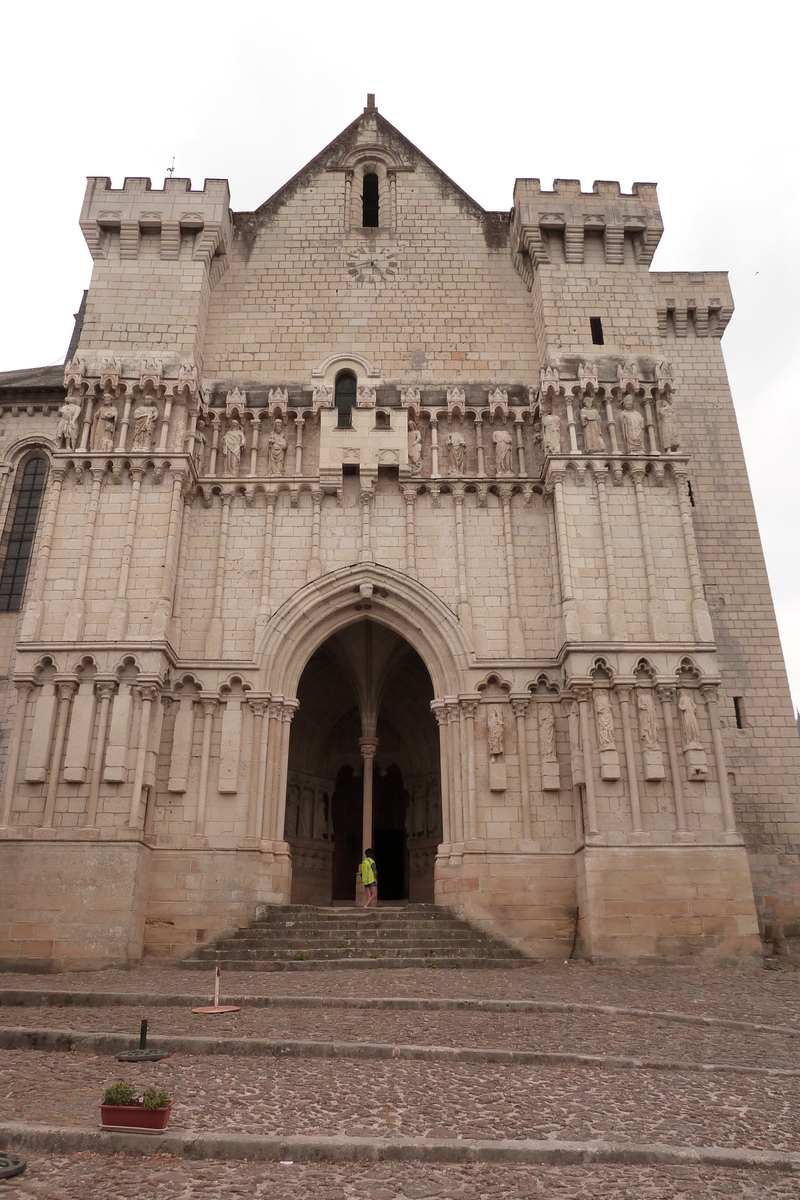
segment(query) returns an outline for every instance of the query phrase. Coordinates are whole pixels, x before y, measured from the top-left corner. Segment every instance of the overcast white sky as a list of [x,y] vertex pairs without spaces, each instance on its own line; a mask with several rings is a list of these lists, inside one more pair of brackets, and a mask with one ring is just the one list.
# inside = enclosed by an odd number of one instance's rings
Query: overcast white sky
[[798,379],[790,375],[800,314],[800,252],[797,63],[790,5],[762,0],[758,5],[676,0],[660,5],[613,0],[489,3],[405,0],[401,3],[241,0],[236,4],[140,0],[135,6],[72,0],[66,3],[27,1],[3,18],[1,227],[5,230],[0,330],[0,371],[62,361],[92,264],[77,223],[87,174],[109,175],[117,188],[126,174],[149,176],[158,187],[174,157],[176,176],[229,178],[233,209],[252,210],[359,114],[372,90],[380,111],[480,203],[489,209],[509,209],[516,176],[580,178],[585,189],[596,179],[657,181],[666,231],[654,262],[655,269],[728,269],[737,309],[723,342],[796,706],[800,704],[800,512],[794,457],[800,438]]

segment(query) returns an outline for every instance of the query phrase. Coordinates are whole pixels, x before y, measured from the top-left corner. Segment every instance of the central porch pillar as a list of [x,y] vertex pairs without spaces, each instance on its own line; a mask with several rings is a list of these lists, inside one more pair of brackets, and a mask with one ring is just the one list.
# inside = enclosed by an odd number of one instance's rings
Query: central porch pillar
[[372,847],[373,829],[373,767],[374,757],[379,744],[377,738],[363,737],[358,740],[363,761],[363,796],[362,819],[362,853],[366,853],[367,849]]

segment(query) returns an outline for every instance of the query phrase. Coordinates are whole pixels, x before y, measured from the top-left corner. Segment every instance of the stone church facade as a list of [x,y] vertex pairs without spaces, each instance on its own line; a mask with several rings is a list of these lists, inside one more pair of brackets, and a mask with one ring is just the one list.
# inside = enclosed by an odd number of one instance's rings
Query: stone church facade
[[800,919],[800,750],[720,343],[734,307],[725,273],[654,273],[649,266],[663,229],[654,185],[599,182],[585,194],[577,181],[517,179],[510,214],[485,211],[378,114],[371,97],[362,115],[255,213],[231,213],[226,180],[186,181],[89,179],[80,219],[94,267],[66,367],[0,375],[0,649],[3,665],[0,825],[0,962],[45,970],[178,957],[251,919],[263,904],[353,902],[356,865],[366,844],[375,847],[384,898],[444,904],[538,957],[578,952],[594,959],[759,954],[759,920],[793,931]]

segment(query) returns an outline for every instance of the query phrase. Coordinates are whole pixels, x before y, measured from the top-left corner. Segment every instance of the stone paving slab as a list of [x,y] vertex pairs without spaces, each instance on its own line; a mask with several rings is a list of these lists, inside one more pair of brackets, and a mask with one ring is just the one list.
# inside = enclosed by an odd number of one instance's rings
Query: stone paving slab
[[695,1165],[656,1166],[615,1164],[506,1166],[499,1164],[333,1163],[263,1163],[191,1161],[160,1153],[147,1157],[117,1153],[111,1157],[90,1152],[68,1154],[29,1153],[26,1173],[0,1188],[0,1196],[33,1197],[42,1200],[142,1200],[187,1200],[207,1196],[212,1200],[416,1200],[561,1200],[716,1200],[797,1200],[798,1179],[762,1170]]
[[184,1008],[153,1006],[126,1008],[54,1008],[0,1007],[0,1046],[7,1048],[33,1047],[113,1054],[138,1046],[140,1021],[148,1019],[148,1045],[198,1054],[340,1054],[356,1056],[359,1046],[374,1056],[421,1056],[432,1047],[481,1057],[492,1053],[549,1056],[598,1056],[625,1060],[621,1065],[646,1060],[668,1070],[681,1063],[686,1070],[697,1064],[744,1071],[800,1071],[800,1038],[750,1033],[732,1038],[728,1029],[688,1026],[642,1018],[615,1019],[598,1014],[510,1013],[483,1013],[467,1011],[397,1012],[325,1009],[244,1008],[236,1013],[201,1015]]
[[[323,991],[331,997],[472,997],[544,1000],[702,1013],[720,1018],[800,1027],[800,975],[792,971],[765,971],[759,963],[746,959],[740,964],[717,964],[597,966],[560,960],[513,970],[385,969],[366,976],[363,972],[300,973],[222,972],[222,995],[313,996]],[[0,974],[0,987],[57,990],[127,991],[151,995],[191,993],[203,998],[213,993],[213,969],[208,972],[208,984],[204,987],[202,973],[171,966],[147,966],[123,970],[37,975],[9,972]]]
[[0,1057],[0,1119],[91,1127],[97,1124],[99,1099],[105,1086],[123,1076],[142,1088],[152,1082],[170,1092],[175,1101],[172,1124],[187,1131],[269,1133],[273,1135],[506,1139],[515,1138],[651,1142],[789,1151],[800,1151],[800,1080],[707,1075],[696,1071],[659,1073],[642,1070],[618,1071],[586,1066],[528,1067],[513,1065],[340,1060],[197,1058],[176,1055],[157,1064],[118,1064],[100,1056],[7,1050]]

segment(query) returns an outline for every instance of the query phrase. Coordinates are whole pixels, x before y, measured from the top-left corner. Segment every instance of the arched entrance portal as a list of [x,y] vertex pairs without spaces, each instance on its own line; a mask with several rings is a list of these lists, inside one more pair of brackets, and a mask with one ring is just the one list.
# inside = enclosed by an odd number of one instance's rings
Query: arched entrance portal
[[430,705],[434,695],[430,674],[414,648],[388,627],[363,619],[330,636],[312,655],[302,674],[297,691],[299,707],[291,727],[284,835],[292,850],[292,903],[353,902],[356,892],[356,871],[366,841],[373,846],[379,873],[379,899],[433,902],[434,859],[441,835],[439,736]]

